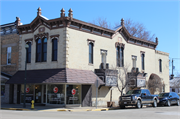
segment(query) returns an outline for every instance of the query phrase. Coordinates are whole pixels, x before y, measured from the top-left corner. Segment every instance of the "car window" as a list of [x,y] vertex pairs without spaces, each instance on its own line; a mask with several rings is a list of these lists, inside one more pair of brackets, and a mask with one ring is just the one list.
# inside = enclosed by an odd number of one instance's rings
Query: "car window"
[[127,94],[140,94],[141,92],[141,90],[131,90],[126,93]]
[[157,96],[160,97],[168,97],[169,95],[169,93],[161,93]]
[[149,90],[145,90],[146,94],[149,95],[150,95],[150,94]]

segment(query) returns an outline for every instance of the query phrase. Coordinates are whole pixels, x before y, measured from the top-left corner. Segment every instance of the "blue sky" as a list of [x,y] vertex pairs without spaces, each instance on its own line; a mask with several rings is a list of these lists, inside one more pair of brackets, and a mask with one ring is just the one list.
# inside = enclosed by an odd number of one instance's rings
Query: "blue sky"
[[[16,21],[16,16],[20,17],[22,23],[27,24],[31,22],[36,17],[37,13],[37,7],[41,7],[42,11],[42,15],[48,18],[48,19],[52,19],[60,17],[60,11],[63,7],[65,10],[66,16],[68,15],[68,11],[71,7],[73,11],[73,17],[83,21],[90,22],[94,19],[101,17],[106,18],[113,26],[115,22],[120,22],[121,17],[125,19],[131,18],[133,21],[143,23],[146,29],[156,36],[159,40],[159,44],[156,50],[158,50],[170,53],[169,58],[170,56],[170,62],[172,58],[180,58],[180,1],[176,0],[170,0],[168,1],[164,0],[154,1],[156,0],[148,1],[141,1],[143,0],[136,1],[128,0],[124,1],[120,0],[115,0],[107,1],[109,0],[102,1],[104,0],[94,1],[96,0],[88,1],[74,1],[70,0],[62,1],[46,1],[48,0],[42,1],[34,1],[36,0],[28,1],[17,1],[1,0],[0,5],[0,24],[4,24]],[[174,59],[175,70],[174,71],[175,74],[180,73],[180,59]],[[170,74],[171,72],[171,67],[170,68]],[[171,66],[171,62],[170,65]]]

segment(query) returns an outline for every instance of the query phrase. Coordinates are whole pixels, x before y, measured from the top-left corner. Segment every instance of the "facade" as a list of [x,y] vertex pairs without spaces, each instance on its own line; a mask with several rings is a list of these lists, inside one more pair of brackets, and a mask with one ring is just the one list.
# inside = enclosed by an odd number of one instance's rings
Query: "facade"
[[[130,35],[124,26],[124,22],[122,18],[121,25],[114,30],[104,28],[85,22],[73,18],[72,10],[70,8],[68,16],[65,16],[64,9],[61,10],[60,18],[50,20],[41,15],[41,9],[38,8],[37,16],[30,24],[22,25],[18,25],[18,31],[20,35],[19,44],[19,70],[7,83],[7,85],[13,84],[16,91],[19,92],[14,94],[16,98],[15,103],[23,103],[24,87],[25,59],[27,58],[26,103],[30,102],[33,98],[36,103],[42,103],[47,105],[70,106],[95,106],[96,90],[95,83],[97,79],[99,83],[98,94],[98,106],[105,106],[111,99],[117,106],[120,93],[116,87],[118,82],[117,77],[109,78],[111,76],[106,73],[111,70],[116,72],[117,71],[110,68],[114,67],[119,67],[120,69],[123,67],[128,66],[128,73],[133,69],[135,69],[137,73],[135,80],[133,82],[133,88],[145,88],[148,80],[151,74],[158,74],[165,86],[165,91],[169,91],[169,82],[168,78],[169,74],[169,55],[170,54],[155,50],[158,43],[158,38],[156,42],[152,42],[137,38]],[[26,52],[25,48],[26,44],[30,45]],[[16,20],[20,23],[20,18]],[[142,82],[142,84],[138,83],[136,82]]]
[[18,64],[19,56],[18,58],[19,48],[19,36],[17,32],[16,23],[17,22],[11,22],[13,23],[4,24],[0,26],[1,28],[1,103],[3,103],[5,102],[5,90],[8,90],[6,95],[10,96],[8,95],[10,94],[8,89],[6,89],[5,84],[7,80],[18,71]]

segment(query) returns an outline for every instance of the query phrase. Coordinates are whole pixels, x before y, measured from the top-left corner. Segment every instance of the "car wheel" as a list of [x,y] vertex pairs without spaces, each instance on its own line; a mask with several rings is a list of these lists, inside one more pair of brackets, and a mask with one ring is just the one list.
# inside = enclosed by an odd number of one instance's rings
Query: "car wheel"
[[141,102],[142,101],[138,100],[136,106],[139,110],[140,109],[142,105],[141,106]]
[[153,107],[157,107],[157,101],[155,99],[153,102]]
[[179,106],[180,104],[178,103],[180,103],[178,99],[177,102],[177,106]]
[[120,105],[121,110],[122,109],[125,109],[125,105]]
[[168,99],[167,104],[167,106],[171,106],[171,103]]

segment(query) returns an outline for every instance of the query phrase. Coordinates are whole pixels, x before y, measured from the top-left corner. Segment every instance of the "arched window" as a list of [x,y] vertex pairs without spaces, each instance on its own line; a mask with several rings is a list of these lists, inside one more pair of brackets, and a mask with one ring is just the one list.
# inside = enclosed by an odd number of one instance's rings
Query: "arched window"
[[116,54],[117,66],[119,67],[123,67],[124,65],[124,48],[122,47],[117,46],[116,49]]
[[89,63],[93,64],[93,43],[89,43]]
[[57,61],[57,39],[53,39],[52,42],[52,61]]
[[159,59],[159,72],[162,72],[162,61],[163,60]]
[[31,42],[26,43],[28,44],[29,48],[28,47],[26,55],[27,59],[26,62],[29,63],[31,62]]
[[42,54],[42,60],[44,63],[47,59],[47,38],[44,38],[43,41]]
[[145,70],[145,64],[144,66],[145,62],[145,59],[144,61],[145,54],[143,54],[145,53],[141,54],[142,62],[142,70]]
[[41,51],[42,53],[42,44],[41,39],[38,39],[36,43],[36,62],[41,62],[41,58],[42,54]]
[[42,39],[42,40],[39,38],[36,43],[36,62],[43,62],[47,61],[47,38]]

